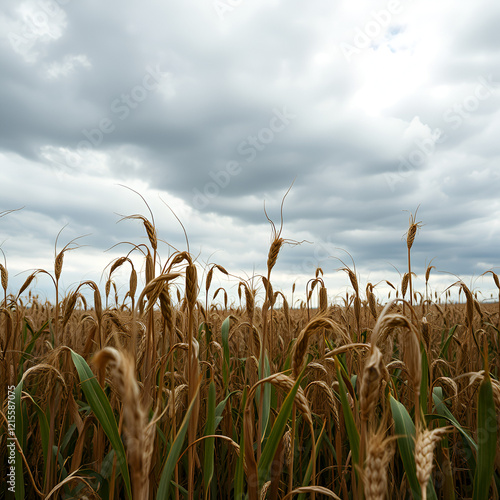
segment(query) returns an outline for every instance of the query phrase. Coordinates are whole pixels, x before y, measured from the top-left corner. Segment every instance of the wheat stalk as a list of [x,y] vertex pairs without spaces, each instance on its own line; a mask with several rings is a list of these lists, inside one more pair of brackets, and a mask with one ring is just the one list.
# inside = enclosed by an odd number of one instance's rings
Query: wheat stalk
[[369,357],[365,365],[362,375],[360,393],[360,415],[362,421],[368,421],[373,411],[378,400],[380,383],[382,372],[382,353],[375,345],[372,349]]
[[388,479],[387,481],[388,466],[393,456],[395,450],[393,443],[395,438],[386,438],[379,432],[369,436],[368,441],[366,458],[364,462],[364,466],[362,478],[363,479],[365,500],[384,500],[388,494]]
[[338,332],[342,335],[341,330],[337,323],[330,319],[325,317],[318,317],[313,319],[312,319],[300,333],[294,346],[292,356],[292,369],[293,377],[297,378],[301,370],[306,354],[310,337],[319,329],[328,328]]
[[148,478],[150,469],[155,436],[154,423],[148,424],[146,412],[140,403],[140,392],[135,373],[135,363],[124,353],[110,347],[105,347],[94,356],[94,364],[99,368],[104,368],[107,364],[123,403],[122,408],[124,424],[124,430],[128,453],[134,499],[148,498],[149,486]]
[[433,430],[423,429],[418,430],[415,445],[415,458],[417,478],[421,487],[422,500],[426,500],[427,496],[427,484],[431,475],[433,467],[433,457],[435,445],[440,442],[444,435],[452,429],[452,427],[445,427],[443,428],[437,428]]

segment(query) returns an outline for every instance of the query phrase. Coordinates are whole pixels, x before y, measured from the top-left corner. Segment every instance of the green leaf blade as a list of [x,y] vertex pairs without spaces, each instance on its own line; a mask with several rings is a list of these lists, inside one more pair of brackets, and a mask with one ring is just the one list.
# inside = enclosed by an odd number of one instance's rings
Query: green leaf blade
[[487,500],[494,473],[495,463],[495,458],[497,450],[497,418],[493,393],[492,383],[490,377],[486,376],[483,380],[479,388],[478,403],[477,429],[478,439],[477,466],[475,472],[474,479],[473,500]]
[[103,390],[97,381],[94,374],[83,357],[71,350],[70,350],[72,359],[79,376],[82,390],[89,404],[97,418],[116,453],[117,458],[121,473],[125,483],[125,487],[129,498],[132,498],[130,476],[124,447],[112,409],[106,396]]
[[[208,438],[205,440],[204,465],[203,472],[204,474],[205,498],[208,498],[210,485],[213,476],[214,468],[214,438]],[[205,436],[214,435],[216,426],[215,419],[216,406],[215,404],[216,394],[215,385],[213,381],[211,381],[209,387],[207,411],[207,421],[205,427]]]
[[267,479],[271,465],[280,441],[283,435],[284,431],[292,410],[296,394],[300,385],[301,377],[300,375],[285,399],[278,415],[271,430],[270,434],[263,451],[258,464],[258,471],[259,483],[261,484]]
[[195,393],[182,422],[176,437],[169,451],[161,476],[156,498],[161,499],[166,499],[170,496],[171,481],[175,466],[179,458],[187,431],[191,414],[195,405],[196,400],[200,385],[198,384]]
[[[417,478],[416,472],[415,455],[414,457],[416,431],[415,426],[409,414],[404,406],[391,395],[390,398],[390,404],[395,426],[395,433],[398,437],[397,441],[400,454],[410,487],[414,499],[419,500],[422,498],[420,484]],[[430,500],[437,500],[437,496],[431,481],[429,480],[427,491],[427,498]]]
[[359,464],[360,435],[355,423],[354,417],[347,397],[347,389],[341,373],[340,362],[338,362],[337,369],[337,376],[339,383],[339,391],[344,418],[354,464]]

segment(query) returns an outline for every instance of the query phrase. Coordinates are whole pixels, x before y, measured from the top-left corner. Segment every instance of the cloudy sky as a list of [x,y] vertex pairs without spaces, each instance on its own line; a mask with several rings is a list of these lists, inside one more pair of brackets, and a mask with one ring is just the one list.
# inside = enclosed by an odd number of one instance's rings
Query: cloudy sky
[[[459,277],[488,298],[494,287],[491,277],[479,278],[489,268],[498,272],[500,240],[500,4],[492,0],[469,2],[398,1],[192,0],[161,2],[50,0],[3,0],[0,16],[0,212],[25,207],[0,219],[0,243],[7,260],[12,291],[16,291],[32,269],[53,267],[55,237],[60,231],[58,250],[78,236],[81,247],[67,254],[63,276],[65,291],[86,279],[101,280],[105,265],[131,248],[122,242],[145,243],[145,232],[139,221],[120,221],[122,215],[149,214],[137,190],[152,208],[159,237],[178,249],[186,249],[183,231],[167,204],[185,225],[191,250],[201,265],[216,262],[240,277],[264,272],[271,231],[263,210],[279,225],[281,199],[294,181],[284,204],[283,237],[305,243],[284,248],[274,272],[274,286],[288,292],[295,281],[299,292],[320,265],[332,300],[348,289],[347,275],[336,270],[353,257],[361,284],[387,279],[397,282],[406,268],[405,233],[411,211],[423,222],[413,248],[413,264],[420,287],[427,263],[437,266],[430,278],[433,289],[442,290]],[[50,298],[50,281],[41,275],[32,290]],[[171,251],[165,243],[160,252],[164,261]]]

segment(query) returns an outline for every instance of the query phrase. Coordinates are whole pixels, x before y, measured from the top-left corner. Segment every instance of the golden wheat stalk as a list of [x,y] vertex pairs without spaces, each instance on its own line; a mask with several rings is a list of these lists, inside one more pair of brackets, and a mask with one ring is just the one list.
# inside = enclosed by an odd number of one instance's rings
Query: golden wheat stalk
[[6,268],[1,264],[0,265],[1,285],[5,292],[6,292],[8,285],[8,273]]
[[441,440],[444,435],[452,429],[452,427],[445,427],[443,428],[437,428],[433,430],[423,429],[417,430],[417,436],[415,444],[415,458],[417,478],[421,487],[422,500],[426,500],[427,496],[427,484],[431,475],[433,467],[434,446]]
[[395,438],[385,438],[382,433],[378,432],[369,436],[367,447],[367,452],[362,477],[364,488],[365,500],[384,500],[388,494],[388,480],[387,476],[388,470],[388,466],[393,456],[395,449],[393,443]]
[[340,328],[337,323],[330,319],[325,317],[317,317],[312,319],[299,334],[294,346],[292,356],[292,373],[294,378],[297,378],[302,368],[306,355],[310,337],[320,329],[325,328],[333,330],[340,333],[342,335]]
[[378,400],[380,383],[382,375],[382,352],[375,346],[374,346],[366,363],[362,375],[360,394],[360,412],[361,420],[366,422],[372,414]]
[[148,478],[150,470],[155,436],[155,427],[154,422],[148,424],[146,412],[140,403],[141,396],[135,373],[135,364],[127,354],[111,347],[105,347],[94,356],[94,364],[102,370],[107,364],[122,401],[122,407],[125,439],[128,453],[134,499],[149,498],[149,483]]

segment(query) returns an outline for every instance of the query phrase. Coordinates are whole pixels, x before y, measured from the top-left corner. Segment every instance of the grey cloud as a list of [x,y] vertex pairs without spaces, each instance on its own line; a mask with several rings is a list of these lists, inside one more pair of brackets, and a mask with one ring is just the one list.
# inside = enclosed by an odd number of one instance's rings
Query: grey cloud
[[[350,252],[360,270],[405,269],[406,250],[403,238],[409,213],[420,204],[419,218],[425,222],[414,247],[415,268],[419,273],[434,256],[441,269],[461,275],[478,274],[478,263],[495,263],[498,240],[488,227],[498,218],[497,129],[500,86],[464,118],[454,107],[473,95],[481,77],[500,81],[493,6],[484,0],[452,24],[453,16],[438,12],[433,22],[443,29],[443,44],[437,40],[422,71],[430,73],[418,88],[371,117],[357,103],[358,90],[371,84],[364,67],[390,43],[391,54],[405,53],[415,65],[423,62],[410,49],[423,41],[404,37],[413,36],[411,11],[392,21],[401,29],[378,39],[349,65],[338,46],[357,29],[352,18],[336,7],[318,2],[244,3],[220,19],[210,2],[152,5],[128,3],[68,2],[62,7],[65,21],[60,38],[35,42],[29,62],[13,50],[7,39],[0,47],[0,97],[3,115],[0,121],[0,177],[6,194],[2,196],[0,210],[27,204],[25,211],[0,220],[0,229],[7,239],[2,249],[23,255],[21,242],[34,241],[44,255],[51,251],[55,235],[66,222],[65,238],[91,233],[84,242],[98,254],[119,241],[145,241],[142,226],[126,221],[117,224],[118,214],[148,212],[135,195],[115,185],[123,183],[144,192],[154,207],[161,235],[173,245],[184,248],[183,233],[157,194],[182,212],[193,246],[203,262],[210,254],[248,273],[264,265],[271,231],[263,211],[264,199],[271,218],[278,223],[281,198],[295,178],[284,207],[284,237],[312,242],[282,251],[279,272],[310,270],[313,262],[324,262],[331,273],[339,264],[324,254],[347,259],[341,248]],[[134,88],[143,86],[148,71],[163,73],[159,87],[135,91],[139,99],[125,104]],[[296,115],[281,131],[268,132],[275,108]],[[426,142],[434,129],[441,127],[447,138],[433,147]],[[371,17],[371,3],[358,16],[361,28]],[[67,66],[76,55],[81,58],[67,74],[53,68]],[[7,2],[5,15],[15,19],[16,2]],[[209,196],[206,204],[196,204],[196,192]],[[384,68],[396,76],[397,58]],[[419,16],[415,17],[416,33],[424,32]],[[88,152],[81,150],[82,140],[92,143]],[[65,155],[78,155],[70,166]]]

